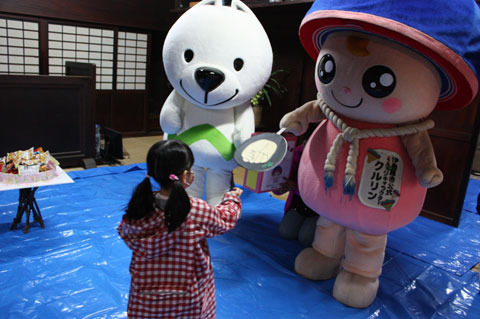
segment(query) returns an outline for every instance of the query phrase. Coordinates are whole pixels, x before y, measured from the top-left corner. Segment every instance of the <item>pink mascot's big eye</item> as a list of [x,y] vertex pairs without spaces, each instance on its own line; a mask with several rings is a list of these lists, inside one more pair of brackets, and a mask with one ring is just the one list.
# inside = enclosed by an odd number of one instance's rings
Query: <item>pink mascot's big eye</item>
[[369,95],[373,97],[380,98],[385,97],[392,93],[395,87],[396,83],[396,79],[395,75],[393,71],[387,67],[382,65],[377,65],[368,69],[365,73],[363,77],[362,84],[364,89]]
[[331,82],[333,79],[335,75],[336,71],[336,66],[334,58],[329,54],[325,54],[320,60],[317,71],[318,73],[318,77],[323,84],[327,84]]

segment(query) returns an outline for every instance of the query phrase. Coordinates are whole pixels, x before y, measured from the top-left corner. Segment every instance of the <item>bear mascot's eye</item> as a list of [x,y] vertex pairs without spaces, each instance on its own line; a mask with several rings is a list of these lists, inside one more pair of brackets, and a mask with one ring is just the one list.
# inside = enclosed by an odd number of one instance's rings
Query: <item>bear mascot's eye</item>
[[387,67],[381,65],[377,65],[369,68],[365,73],[363,77],[362,84],[365,91],[371,96],[377,98],[382,98],[387,96],[392,93],[394,89],[396,84],[396,80],[395,75],[393,71]]
[[240,71],[243,68],[244,62],[242,59],[238,58],[237,57],[234,61],[234,67],[236,71]]
[[187,49],[184,53],[184,58],[187,63],[191,61],[192,60],[194,56],[194,52],[190,49]]
[[334,58],[329,54],[325,54],[321,59],[318,65],[318,71],[317,69],[319,79],[323,84],[327,84],[331,82],[333,79],[335,75],[336,70],[336,66]]

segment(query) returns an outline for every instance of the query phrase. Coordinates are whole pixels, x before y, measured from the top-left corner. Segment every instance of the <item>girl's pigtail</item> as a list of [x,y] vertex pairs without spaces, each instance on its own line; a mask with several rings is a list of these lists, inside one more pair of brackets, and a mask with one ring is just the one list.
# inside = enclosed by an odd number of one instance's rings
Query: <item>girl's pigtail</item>
[[191,208],[190,200],[188,195],[181,183],[178,179],[174,179],[172,185],[171,193],[165,207],[165,219],[169,232],[172,232],[178,228],[185,220]]
[[146,217],[150,213],[152,212],[154,203],[154,197],[152,191],[152,186],[148,175],[142,182],[137,185],[125,211],[126,211],[126,215],[129,220],[135,219],[136,220]]

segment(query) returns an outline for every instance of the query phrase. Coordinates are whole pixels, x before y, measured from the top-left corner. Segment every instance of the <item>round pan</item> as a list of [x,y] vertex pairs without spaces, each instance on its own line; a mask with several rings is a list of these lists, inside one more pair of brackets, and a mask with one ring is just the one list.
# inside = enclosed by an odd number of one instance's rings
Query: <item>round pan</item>
[[282,161],[286,154],[287,150],[287,143],[284,137],[275,133],[263,133],[255,135],[240,145],[236,150],[234,154],[234,158],[238,165],[250,170],[262,172],[270,170],[276,167]]

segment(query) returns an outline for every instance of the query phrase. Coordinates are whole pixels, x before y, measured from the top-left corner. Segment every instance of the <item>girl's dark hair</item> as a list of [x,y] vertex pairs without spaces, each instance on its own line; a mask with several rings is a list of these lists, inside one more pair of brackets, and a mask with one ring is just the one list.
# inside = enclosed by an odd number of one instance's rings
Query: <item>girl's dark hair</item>
[[[191,208],[190,204],[190,200],[184,188],[179,180],[172,180],[169,176],[173,174],[179,178],[185,170],[190,170],[194,161],[194,157],[190,148],[184,143],[178,140],[163,140],[154,144],[149,150],[147,156],[147,174],[152,178],[159,183],[161,188],[171,188],[171,193],[165,207],[165,218],[169,233],[178,228],[185,220]],[[126,215],[129,220],[133,219],[137,220],[148,216],[153,210],[153,206],[155,201],[150,180],[147,176],[136,188],[130,200],[126,209]]]

